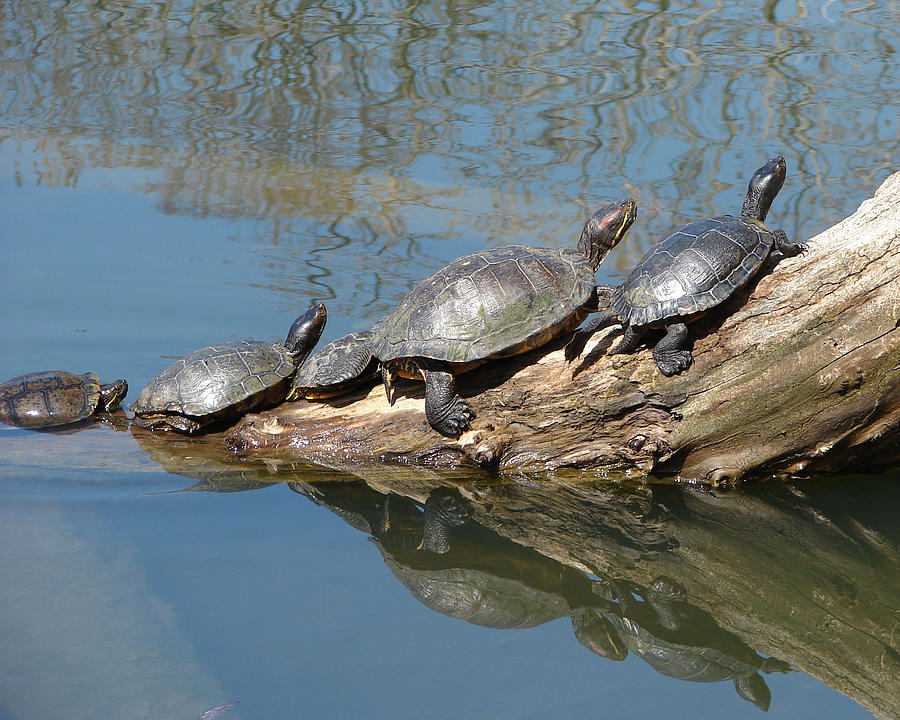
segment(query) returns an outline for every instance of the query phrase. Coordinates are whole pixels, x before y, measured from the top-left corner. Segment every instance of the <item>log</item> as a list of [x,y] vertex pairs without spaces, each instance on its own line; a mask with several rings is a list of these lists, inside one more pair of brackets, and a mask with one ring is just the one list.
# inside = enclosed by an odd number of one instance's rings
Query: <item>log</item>
[[900,181],[896,172],[851,216],[811,239],[790,238],[808,243],[807,254],[770,262],[750,285],[690,326],[695,364],[682,375],[668,378],[659,372],[646,345],[630,356],[605,354],[621,330],[616,326],[596,335],[579,360],[567,367],[562,352],[567,337],[528,354],[487,364],[458,378],[458,390],[477,414],[470,430],[456,439],[439,436],[425,422],[422,384],[402,385],[397,402],[390,407],[380,386],[328,401],[299,401],[245,417],[225,434],[227,446],[245,453],[275,454],[335,467],[385,461],[446,467],[481,466],[503,473],[544,474],[569,468],[599,476],[653,475],[721,485],[760,475],[797,476],[851,469],[876,470],[900,463]]

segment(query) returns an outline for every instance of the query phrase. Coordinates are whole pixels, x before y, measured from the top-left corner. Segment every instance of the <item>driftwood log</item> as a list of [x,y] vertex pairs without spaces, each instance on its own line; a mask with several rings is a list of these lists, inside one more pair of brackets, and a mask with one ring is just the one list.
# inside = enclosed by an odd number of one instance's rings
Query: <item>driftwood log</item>
[[477,414],[471,429],[456,440],[441,437],[425,423],[422,384],[404,385],[394,406],[388,405],[381,387],[328,401],[286,403],[270,411],[247,416],[225,435],[230,447],[246,452],[265,452],[335,467],[386,460],[446,467],[481,466],[507,473],[544,473],[569,468],[598,473],[670,474],[687,481],[733,482],[747,475],[800,475],[850,469],[876,469],[900,463],[900,173],[896,172],[852,215],[814,238],[791,238],[808,243],[807,254],[770,263],[752,284],[691,326],[695,364],[680,376],[666,378],[658,371],[647,347],[631,355],[606,355],[620,329],[598,333],[580,360],[567,368],[562,351],[566,338],[532,353],[486,365],[458,378],[458,388]]

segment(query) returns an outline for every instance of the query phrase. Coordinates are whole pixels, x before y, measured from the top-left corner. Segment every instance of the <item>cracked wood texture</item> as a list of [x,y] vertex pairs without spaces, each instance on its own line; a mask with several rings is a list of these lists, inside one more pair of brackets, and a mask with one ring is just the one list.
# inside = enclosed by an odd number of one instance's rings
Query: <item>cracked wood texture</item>
[[229,446],[247,453],[261,452],[334,466],[386,460],[440,466],[484,466],[506,473],[540,474],[570,467],[595,473],[672,475],[688,481],[733,482],[749,475],[795,475],[851,469],[876,469],[900,463],[900,176],[895,172],[854,214],[814,238],[790,238],[809,244],[805,255],[769,262],[749,286],[690,326],[695,364],[680,376],[666,378],[659,372],[646,345],[630,356],[605,354],[621,332],[617,326],[597,334],[580,359],[567,368],[562,354],[566,337],[533,353],[490,363],[458,377],[458,390],[477,414],[471,429],[457,439],[443,438],[429,427],[424,416],[424,385],[412,383],[401,386],[395,406],[388,405],[381,386],[328,401],[285,403],[270,411],[246,416],[225,434]]

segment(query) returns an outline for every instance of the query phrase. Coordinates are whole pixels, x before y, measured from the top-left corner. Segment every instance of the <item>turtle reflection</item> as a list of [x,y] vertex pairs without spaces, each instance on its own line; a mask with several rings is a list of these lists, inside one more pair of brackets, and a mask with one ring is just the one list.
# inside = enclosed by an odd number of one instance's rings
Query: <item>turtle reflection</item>
[[738,637],[720,627],[710,614],[689,603],[681,586],[675,580],[659,577],[647,588],[615,579],[597,580],[580,571],[502,537],[472,521],[467,503],[455,489],[443,487],[433,490],[423,505],[396,494],[383,495],[361,483],[328,483],[314,487],[290,483],[291,488],[343,518],[351,526],[369,535],[393,575],[425,606],[437,612],[481,626],[502,629],[531,628],[568,615],[577,641],[599,656],[620,662],[631,652],[662,674],[688,681],[703,682],[732,681],[738,696],[767,711],[772,696],[760,672],[788,672],[790,666],[777,659],[762,657]]
[[[585,609],[572,614],[573,631],[581,643],[599,655],[617,660],[623,660],[629,650],[662,674],[686,681],[709,682],[732,680],[738,696],[767,711],[771,702],[771,693],[759,672],[788,672],[791,667],[778,659],[762,657],[735,635],[721,628],[710,614],[688,603],[684,590],[677,582],[660,576],[646,590],[632,583],[616,581],[599,581],[594,584],[594,591],[606,601],[605,608]],[[611,625],[615,633],[608,632]]]

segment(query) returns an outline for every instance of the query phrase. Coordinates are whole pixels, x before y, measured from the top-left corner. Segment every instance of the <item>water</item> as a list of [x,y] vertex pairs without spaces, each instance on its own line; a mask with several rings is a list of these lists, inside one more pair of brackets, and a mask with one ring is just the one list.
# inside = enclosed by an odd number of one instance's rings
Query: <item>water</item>
[[[0,378],[52,367],[130,380],[131,397],[172,358],[221,339],[282,338],[294,317],[316,299],[329,306],[326,339],[369,326],[426,274],[462,253],[509,241],[560,247],[573,242],[587,213],[607,199],[631,195],[640,202],[638,223],[597,274],[600,281],[620,281],[651,242],[683,220],[737,210],[752,169],[777,152],[788,159],[789,177],[769,216],[794,238],[806,239],[850,214],[897,165],[898,121],[898,3],[774,2],[760,8],[718,3],[344,3],[14,2],[0,5],[0,201],[2,208]],[[396,510],[416,542],[422,535],[421,506],[437,479],[421,476],[338,477],[305,466],[273,475],[264,467],[225,464],[188,443],[153,446],[105,426],[72,434],[36,433],[0,426],[2,620],[0,718],[193,718],[211,706],[240,701],[221,717],[366,716],[480,717],[760,715],[730,681],[693,683],[659,674],[631,648],[624,662],[598,657],[576,641],[570,616],[588,611],[628,619],[628,602],[610,595],[610,580],[645,593],[658,573],[688,590],[677,631],[643,620],[659,640],[789,661],[797,672],[761,674],[772,695],[770,714],[794,717],[896,717],[897,526],[888,513],[897,476],[761,486],[719,497],[620,485],[573,490],[509,487],[479,476],[464,483],[473,518],[454,531],[449,563],[518,588],[536,586],[554,611],[531,629],[487,629],[427,608],[391,571],[378,521],[388,486],[419,503]],[[363,504],[369,517],[361,532],[329,510]],[[317,504],[287,488],[286,481],[314,484]],[[175,492],[195,483],[232,492]]]

